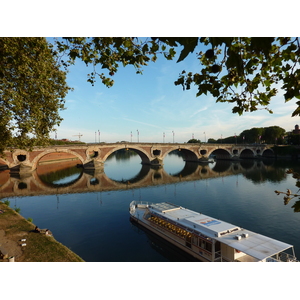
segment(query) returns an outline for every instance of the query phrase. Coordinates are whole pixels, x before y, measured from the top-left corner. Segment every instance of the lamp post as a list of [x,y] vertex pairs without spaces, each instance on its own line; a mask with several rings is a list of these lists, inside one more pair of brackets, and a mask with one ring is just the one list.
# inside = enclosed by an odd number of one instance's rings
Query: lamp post
[[163,132],[163,143],[165,143],[165,132]]
[[139,131],[137,129],[137,138],[139,144]]
[[131,139],[131,143],[132,141],[132,130],[130,135]]
[[172,131],[173,135],[173,142],[174,144],[174,139],[175,133],[176,132]]
[[205,140],[205,144],[206,142],[206,133],[204,131]]

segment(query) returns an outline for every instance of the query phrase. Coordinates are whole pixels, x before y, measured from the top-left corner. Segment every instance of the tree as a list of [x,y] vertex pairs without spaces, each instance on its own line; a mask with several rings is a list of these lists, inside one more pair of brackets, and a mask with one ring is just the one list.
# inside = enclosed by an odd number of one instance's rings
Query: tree
[[261,143],[274,144],[279,143],[277,144],[282,144],[284,139],[284,135],[286,134],[285,129],[282,128],[278,126],[271,126],[269,127],[253,128],[246,130],[243,131],[240,135],[245,143]]
[[264,128],[264,132],[263,135],[265,143],[270,144],[274,143],[275,144],[282,144],[284,139],[284,136],[286,132],[285,129],[282,128],[278,126],[269,126],[271,127]]
[[263,128],[252,128],[248,130],[245,130],[239,135],[242,136],[244,141],[248,144],[253,143],[260,143],[263,141],[262,138],[262,137],[264,130]]
[[216,143],[218,142],[214,139],[213,138],[209,138],[208,141],[208,143]]
[[[94,84],[98,75],[106,86],[111,87],[114,82],[112,78],[119,68],[119,64],[124,66],[133,65],[138,73],[142,73],[142,67],[146,66],[149,61],[156,61],[159,54],[172,61],[176,56],[176,50],[180,51],[177,63],[183,60],[191,53],[196,51],[196,59],[200,61],[199,72],[194,74],[185,70],[182,71],[175,83],[184,89],[190,89],[192,83],[198,87],[197,96],[209,93],[215,97],[217,102],[227,102],[235,104],[231,112],[241,114],[248,111],[252,112],[262,108],[272,112],[268,107],[272,98],[278,94],[278,89],[282,89],[284,93],[284,100],[289,101],[294,98],[300,99],[300,71],[299,67],[300,53],[300,45],[299,38],[281,37],[277,38],[269,37],[246,37],[242,38],[234,37],[213,37],[209,38],[187,37],[165,37],[140,39],[136,38],[119,38],[107,37],[103,38],[66,38],[56,41],[57,51],[68,56],[70,60],[62,62],[66,66],[79,58],[93,68],[87,80]],[[300,100],[296,109],[291,116],[300,115]],[[96,65],[107,70],[106,74],[97,72]]]
[[66,83],[66,75],[65,71],[60,70],[60,63],[57,62],[50,47],[45,38],[12,38],[2,37],[0,40],[0,146],[0,154],[4,150],[10,147],[29,148],[35,145],[44,145],[48,140],[49,134],[62,120],[58,112],[64,108],[64,99],[69,89]]
[[193,139],[195,138],[191,139],[186,143],[200,143],[202,142],[198,139]]

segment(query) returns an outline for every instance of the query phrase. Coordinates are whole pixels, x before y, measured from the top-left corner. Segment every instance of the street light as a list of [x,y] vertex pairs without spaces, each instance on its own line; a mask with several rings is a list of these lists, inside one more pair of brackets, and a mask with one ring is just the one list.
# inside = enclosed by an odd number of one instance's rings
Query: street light
[[205,139],[205,144],[206,142],[206,133],[204,131]]
[[173,144],[174,142],[174,137],[175,133],[176,132],[172,131],[173,135]]
[[165,133],[163,131],[163,143],[165,143]]
[[137,134],[138,144],[139,142],[139,131],[137,129]]

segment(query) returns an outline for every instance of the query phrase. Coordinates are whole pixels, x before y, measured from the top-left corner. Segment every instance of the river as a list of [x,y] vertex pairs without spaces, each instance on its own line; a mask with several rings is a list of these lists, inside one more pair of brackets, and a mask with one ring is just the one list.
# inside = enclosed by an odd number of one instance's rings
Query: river
[[[48,186],[48,190],[34,192],[30,179],[10,178],[7,171],[0,171],[0,195],[10,201],[11,207],[20,209],[20,213],[26,218],[32,218],[34,223],[41,228],[49,228],[57,240],[89,262],[151,262],[174,261],[188,261],[192,259],[153,236],[148,234],[129,221],[129,203],[133,200],[156,202],[168,201],[265,235],[294,245],[297,258],[300,259],[300,201],[296,198],[284,203],[283,196],[274,194],[275,190],[284,191],[288,188],[297,193],[296,181],[286,171],[289,167],[300,171],[300,163],[296,161],[257,160],[229,161],[219,161],[205,165],[186,164],[179,153],[173,153],[166,157],[162,171],[142,166],[140,156],[132,154],[115,153],[106,161],[103,174],[99,177],[92,174],[86,175],[75,166],[66,165],[66,168],[55,172],[39,172],[40,165],[35,174],[36,186]],[[18,190],[6,195],[3,188],[8,185],[7,181],[11,180]],[[84,180],[84,176],[89,176],[88,187],[79,188],[79,182]],[[27,196],[26,191],[30,185],[31,189]]]

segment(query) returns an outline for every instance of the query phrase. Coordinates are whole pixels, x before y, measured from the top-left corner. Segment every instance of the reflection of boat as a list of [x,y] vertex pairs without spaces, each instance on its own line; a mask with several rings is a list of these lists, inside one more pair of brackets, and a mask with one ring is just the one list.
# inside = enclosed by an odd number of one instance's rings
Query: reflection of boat
[[[230,261],[251,262],[264,261],[262,262],[279,261],[296,261],[293,246],[239,227],[231,224],[193,211],[167,202],[152,204],[136,201],[130,202],[130,211],[131,219],[141,225],[157,234],[186,252],[201,261]],[[290,253],[285,252],[287,249]]]

